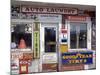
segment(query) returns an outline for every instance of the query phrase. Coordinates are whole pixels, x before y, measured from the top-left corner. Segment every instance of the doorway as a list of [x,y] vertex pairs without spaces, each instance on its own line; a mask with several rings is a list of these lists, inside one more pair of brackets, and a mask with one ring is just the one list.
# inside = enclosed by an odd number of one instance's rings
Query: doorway
[[[41,27],[40,30],[41,28],[40,33],[40,51],[42,62],[41,60],[42,64],[41,62],[42,66],[42,71],[57,71],[57,68],[58,64],[57,66],[58,63],[58,42],[57,44],[58,40],[58,23],[41,23]],[[55,67],[52,67],[50,66],[54,66]],[[53,65],[57,65],[56,66],[55,66]],[[49,66],[49,67],[45,67],[48,66]]]

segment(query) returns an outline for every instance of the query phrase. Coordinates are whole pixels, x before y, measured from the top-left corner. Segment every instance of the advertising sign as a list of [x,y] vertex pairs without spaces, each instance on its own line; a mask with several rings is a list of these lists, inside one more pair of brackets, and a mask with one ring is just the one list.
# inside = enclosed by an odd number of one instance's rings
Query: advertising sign
[[67,53],[62,53],[62,64],[92,64],[93,62],[93,52],[71,52]]
[[68,16],[68,20],[75,21],[86,21],[86,17],[84,16]]
[[39,31],[34,31],[34,58],[39,58],[40,53],[39,55],[40,46],[39,43],[40,43],[39,38]]
[[64,53],[68,52],[68,45],[66,44],[61,44],[60,47],[60,52],[63,53]]
[[67,34],[60,34],[59,36],[60,40],[59,38],[60,42],[60,44],[67,44],[68,43],[68,39]]
[[33,58],[33,54],[31,53],[23,53],[23,59],[32,60]]
[[40,7],[26,6],[21,6],[21,12],[34,13],[53,13],[66,14],[73,14],[74,15],[78,13],[78,10],[74,8],[63,8],[49,7]]
[[26,60],[19,60],[19,73],[22,74],[27,74],[28,72],[28,61]]
[[42,59],[43,63],[57,63],[57,54],[55,53],[45,53],[43,56],[43,61]]
[[43,72],[48,72],[53,71],[57,71],[57,64],[55,63],[51,63],[53,64],[42,64],[43,70]]

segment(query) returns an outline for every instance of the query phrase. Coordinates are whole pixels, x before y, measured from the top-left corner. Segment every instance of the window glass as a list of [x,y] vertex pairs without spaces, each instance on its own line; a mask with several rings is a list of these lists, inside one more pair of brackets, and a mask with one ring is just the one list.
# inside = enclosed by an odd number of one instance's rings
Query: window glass
[[70,27],[70,47],[72,48],[76,48],[77,43],[77,39],[76,30],[76,26],[71,24]]
[[83,48],[87,48],[87,24],[85,23],[70,23],[70,48],[72,49]]
[[80,24],[80,28],[79,41],[79,48],[87,48],[87,25],[86,24],[82,24],[81,26]]
[[44,32],[45,30],[45,52],[56,52],[56,29],[53,27],[45,27]]
[[32,44],[31,42],[32,40],[32,32],[31,34],[32,30],[32,26],[28,24],[15,24],[11,26],[11,38],[12,36],[11,41],[11,48],[31,48]]

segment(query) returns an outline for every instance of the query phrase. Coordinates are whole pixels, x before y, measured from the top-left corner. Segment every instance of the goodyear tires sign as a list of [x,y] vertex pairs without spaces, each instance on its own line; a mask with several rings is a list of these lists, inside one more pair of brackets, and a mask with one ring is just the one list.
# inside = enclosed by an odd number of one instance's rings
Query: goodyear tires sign
[[68,53],[62,53],[62,60],[61,58],[62,64],[92,64],[93,62],[93,52],[70,52]]

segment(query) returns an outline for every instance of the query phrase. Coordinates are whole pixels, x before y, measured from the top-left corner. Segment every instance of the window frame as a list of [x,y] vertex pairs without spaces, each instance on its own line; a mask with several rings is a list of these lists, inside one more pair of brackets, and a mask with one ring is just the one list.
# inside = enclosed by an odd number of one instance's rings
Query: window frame
[[[43,36],[39,39],[43,40],[41,42],[41,47],[42,45],[41,50],[42,52],[47,54],[48,53],[57,53],[58,52],[57,49],[57,44],[58,38],[57,40],[58,36],[58,28],[57,30],[58,23],[54,22],[56,23],[45,22],[41,22],[41,26],[40,30],[41,28],[40,35],[41,36]],[[44,38],[45,40],[44,35],[45,34],[44,31],[45,27],[47,27],[52,28],[52,27],[56,28],[56,51],[54,52],[45,52],[45,49],[44,51],[45,47],[45,42]]]
[[[13,25],[20,24],[18,25],[23,24],[23,25],[26,24],[30,24],[32,28],[32,32],[30,33],[31,35],[31,46],[30,50],[27,51],[34,51],[33,50],[33,40],[34,42],[33,37],[33,23],[31,22],[25,22],[21,20],[20,23],[16,18],[16,22],[14,21],[11,22],[11,29]],[[12,49],[11,47],[11,50],[19,50],[18,48]],[[26,49],[20,49],[22,51],[26,51],[28,50]],[[13,33],[11,32],[10,30],[11,34]],[[11,39],[12,41],[12,36]],[[12,42],[11,41],[11,43],[12,43]]]
[[[87,21],[66,21],[66,25],[68,26],[68,51],[84,51],[91,50],[91,21],[89,20],[85,20]],[[70,23],[74,23],[72,22],[79,23],[86,23],[87,25],[87,48],[79,48],[71,49],[70,46]]]

